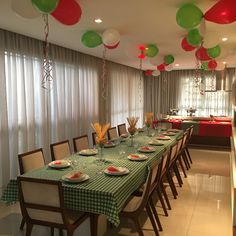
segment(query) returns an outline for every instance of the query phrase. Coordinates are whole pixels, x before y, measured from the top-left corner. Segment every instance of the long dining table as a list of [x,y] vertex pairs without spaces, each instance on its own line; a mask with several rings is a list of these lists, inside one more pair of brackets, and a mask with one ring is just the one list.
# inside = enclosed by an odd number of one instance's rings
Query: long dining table
[[[106,216],[108,220],[116,226],[118,226],[120,222],[119,213],[127,200],[133,192],[139,188],[145,182],[147,171],[147,167],[157,158],[161,159],[163,152],[171,146],[176,140],[176,138],[182,135],[183,131],[178,132],[168,140],[160,140],[164,144],[161,146],[153,146],[156,150],[151,153],[144,153],[148,158],[143,161],[133,161],[128,159],[127,156],[132,153],[138,153],[137,149],[147,144],[156,137],[155,130],[153,130],[153,136],[148,136],[146,132],[138,133],[134,138],[134,146],[129,146],[130,140],[121,143],[114,147],[108,148],[104,148],[104,157],[106,161],[104,162],[97,161],[99,155],[91,156],[83,156],[76,154],[66,157],[75,165],[62,169],[55,169],[51,168],[47,165],[41,168],[25,173],[24,176],[34,178],[54,180],[62,180],[63,176],[75,170],[81,171],[89,176],[89,179],[83,182],[77,183],[73,183],[63,182],[63,188],[65,204],[68,209],[83,211],[98,214],[102,214]],[[18,195],[17,180],[13,179],[9,183],[3,193],[1,200],[10,203],[18,201]],[[107,175],[102,171],[109,166],[127,167],[129,171],[128,174],[120,176]]]

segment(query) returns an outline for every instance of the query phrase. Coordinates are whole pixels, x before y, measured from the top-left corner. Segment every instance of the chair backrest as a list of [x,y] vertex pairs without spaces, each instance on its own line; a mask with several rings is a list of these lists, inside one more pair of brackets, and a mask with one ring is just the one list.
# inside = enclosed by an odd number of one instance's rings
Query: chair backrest
[[88,135],[83,135],[75,138],[73,138],[73,142],[74,150],[76,152],[78,152],[84,149],[88,149],[89,148],[89,144]]
[[177,140],[177,155],[179,155],[181,151],[183,144],[183,142],[184,136],[180,136],[182,137],[178,137]]
[[162,159],[161,170],[161,176],[162,178],[165,174],[167,169],[168,158],[170,153],[170,150],[165,151],[162,155]]
[[92,138],[93,146],[96,146],[96,132],[92,132]]
[[183,141],[182,148],[185,148],[187,145],[188,138],[187,140],[188,136],[188,131],[186,131],[185,133],[184,131],[183,137]]
[[69,144],[69,140],[66,140],[61,142],[55,143],[50,145],[51,153],[52,160],[60,160],[70,155],[71,155],[70,145]]
[[116,127],[112,127],[108,129],[107,131],[108,139],[110,140],[119,138],[118,137],[118,136],[117,132]]
[[44,166],[45,165],[45,161],[43,153],[43,149],[41,148],[28,152],[20,154],[18,154],[18,159],[20,171],[20,174],[23,174],[34,169],[36,169]]
[[127,133],[126,124],[124,123],[123,124],[119,124],[117,127],[118,129],[118,133],[120,137],[122,134],[126,134]]
[[146,181],[143,188],[143,193],[136,205],[134,209],[132,210],[135,211],[143,211],[143,210],[146,205],[150,195],[151,185],[152,180],[153,170],[152,168],[148,167],[148,173],[146,179]]
[[64,224],[67,222],[67,218],[63,215],[65,214],[64,209],[64,200],[62,190],[62,181],[46,180],[29,178],[21,176],[18,176],[17,178],[20,204],[23,216],[27,221],[34,223],[40,222],[40,224],[48,223],[57,224]]
[[151,183],[150,192],[149,190],[150,196],[156,188],[159,183],[161,176],[161,166],[162,162],[161,157],[160,159],[156,159],[151,165],[152,173]]
[[169,167],[173,162],[177,154],[178,142],[176,142],[170,146],[170,151],[167,163],[167,168],[169,168]]

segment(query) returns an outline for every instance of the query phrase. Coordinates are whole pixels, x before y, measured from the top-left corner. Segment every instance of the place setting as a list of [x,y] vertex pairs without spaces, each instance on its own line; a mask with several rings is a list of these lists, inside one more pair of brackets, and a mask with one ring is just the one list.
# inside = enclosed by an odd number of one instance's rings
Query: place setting
[[148,159],[148,157],[146,155],[138,153],[133,153],[135,154],[129,154],[127,158],[132,161],[144,161]]
[[89,179],[90,178],[89,175],[86,174],[79,171],[73,171],[69,173],[63,176],[62,175],[62,179],[64,182],[71,183],[78,183],[83,182]]
[[163,135],[170,136],[175,136],[177,134],[174,132],[170,131],[166,130],[168,131],[163,132]]
[[115,176],[119,176],[126,175],[130,172],[128,168],[124,167],[116,166],[108,166],[104,171],[104,172],[106,175]]
[[164,135],[160,135],[156,136],[156,139],[161,140],[168,140],[172,139],[168,136]]
[[116,146],[116,144],[115,143],[111,141],[107,141],[104,145],[104,148],[111,148]]
[[138,151],[144,153],[151,153],[156,151],[157,150],[153,147],[149,146],[143,146],[139,148]]
[[51,168],[54,169],[62,169],[70,167],[71,165],[70,161],[66,160],[56,160],[51,162],[47,165]]
[[147,144],[154,146],[162,146],[165,144],[156,139],[154,139],[152,140]]
[[95,149],[84,149],[78,152],[79,155],[86,156],[90,156],[97,155],[98,154],[98,150],[94,148]]

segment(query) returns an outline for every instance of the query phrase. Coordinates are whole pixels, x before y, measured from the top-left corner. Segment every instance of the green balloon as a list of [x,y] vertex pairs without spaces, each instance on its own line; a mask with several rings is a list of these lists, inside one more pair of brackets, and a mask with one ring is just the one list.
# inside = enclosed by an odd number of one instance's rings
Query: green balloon
[[157,45],[152,44],[148,44],[150,45],[147,45],[146,54],[147,57],[154,57],[158,54],[159,50],[156,46]]
[[92,48],[96,47],[102,44],[102,38],[99,34],[94,31],[89,31],[85,32],[82,36],[81,40],[84,46],[91,48]]
[[49,13],[53,12],[56,8],[59,2],[59,0],[32,0],[32,3],[40,12],[45,13]]
[[209,57],[214,58],[218,57],[220,55],[221,51],[221,49],[219,45],[216,46],[212,48],[207,49],[207,53]]
[[200,34],[198,29],[192,29],[188,32],[187,37],[187,41],[190,45],[195,46],[197,46],[201,44],[202,40],[202,36]]
[[200,24],[201,21],[203,17],[203,13],[202,12],[198,7],[191,3],[186,3],[188,4],[185,4],[177,11],[176,16],[176,20],[178,25],[186,29],[190,29],[195,27]]
[[164,63],[168,65],[174,62],[174,58],[173,55],[166,55],[164,58]]
[[201,67],[201,69],[206,70],[208,70],[208,61],[204,61],[206,62],[202,62]]

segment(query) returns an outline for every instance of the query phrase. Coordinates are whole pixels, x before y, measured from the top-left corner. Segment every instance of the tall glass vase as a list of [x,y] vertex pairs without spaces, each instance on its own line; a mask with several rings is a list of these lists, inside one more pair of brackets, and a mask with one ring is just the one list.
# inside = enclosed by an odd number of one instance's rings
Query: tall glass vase
[[130,139],[130,146],[133,147],[134,145],[134,136],[135,135],[131,134]]
[[99,149],[98,152],[99,150],[98,161],[101,162],[105,162],[104,153],[104,144],[102,143],[103,144],[99,144]]

